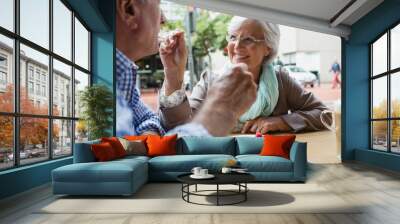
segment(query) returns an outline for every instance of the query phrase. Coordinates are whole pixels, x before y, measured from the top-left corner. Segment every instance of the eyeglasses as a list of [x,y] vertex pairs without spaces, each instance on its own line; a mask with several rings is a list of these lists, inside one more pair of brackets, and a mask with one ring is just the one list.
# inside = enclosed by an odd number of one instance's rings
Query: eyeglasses
[[240,37],[233,35],[228,35],[227,34],[226,39],[228,42],[229,43],[235,43],[239,40],[244,46],[248,46],[261,42],[265,42],[265,39],[256,39],[255,37],[249,36]]

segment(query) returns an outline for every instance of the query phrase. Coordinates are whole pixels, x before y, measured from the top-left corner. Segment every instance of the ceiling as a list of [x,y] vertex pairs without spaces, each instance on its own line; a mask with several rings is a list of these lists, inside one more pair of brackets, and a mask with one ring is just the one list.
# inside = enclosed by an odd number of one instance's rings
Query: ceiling
[[357,21],[378,5],[384,0],[246,0],[248,1],[240,0],[170,0],[177,3],[194,6],[215,11],[257,19],[294,27],[320,32],[339,36],[347,38],[351,32],[351,25]]

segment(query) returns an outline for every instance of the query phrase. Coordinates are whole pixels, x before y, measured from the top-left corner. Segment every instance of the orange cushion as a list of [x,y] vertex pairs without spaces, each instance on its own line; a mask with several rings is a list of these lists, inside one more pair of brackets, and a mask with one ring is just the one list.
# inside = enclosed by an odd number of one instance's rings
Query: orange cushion
[[91,145],[91,149],[97,161],[109,161],[117,158],[117,157],[113,148],[111,144],[107,142],[103,142],[98,144],[93,144]]
[[274,135],[270,135],[266,134],[268,135],[264,135],[264,140],[263,147],[260,153],[260,155],[265,156],[278,156],[290,159],[290,149],[296,137],[295,135],[278,135],[280,136]]
[[116,137],[103,137],[101,140],[101,142],[106,142],[110,143],[112,147],[114,150],[115,154],[117,157],[118,158],[124,157],[126,156],[126,152],[123,146],[120,142],[118,138]]
[[175,155],[176,153],[176,147],[177,135],[175,134],[176,135],[164,136],[148,136],[146,142],[147,142],[148,150],[148,156],[155,157],[153,156],[170,155]]

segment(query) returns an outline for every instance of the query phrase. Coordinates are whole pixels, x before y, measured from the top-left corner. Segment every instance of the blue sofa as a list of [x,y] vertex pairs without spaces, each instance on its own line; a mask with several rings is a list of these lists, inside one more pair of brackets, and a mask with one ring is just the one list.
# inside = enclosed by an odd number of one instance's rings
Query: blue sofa
[[80,195],[129,195],[133,194],[148,181],[156,182],[169,181],[175,181],[178,175],[189,172],[194,167],[199,166],[208,169],[212,172],[217,172],[230,160],[234,158],[242,168],[247,168],[249,172],[255,176],[257,182],[304,182],[306,178],[307,160],[306,143],[295,142],[292,146],[290,153],[290,159],[272,156],[259,156],[263,143],[263,138],[247,137],[184,137],[177,140],[177,155],[152,157],[140,156],[128,156],[121,159],[105,162],[96,162],[89,145],[99,142],[95,141],[76,144],[73,159],[75,163],[52,170],[52,185],[54,194]]

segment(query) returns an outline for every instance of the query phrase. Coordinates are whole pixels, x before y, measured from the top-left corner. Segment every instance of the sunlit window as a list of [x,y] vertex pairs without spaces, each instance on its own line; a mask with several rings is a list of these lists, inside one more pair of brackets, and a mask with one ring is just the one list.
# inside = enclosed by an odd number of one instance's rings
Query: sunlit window
[[[72,155],[75,138],[76,122],[79,118],[79,114],[74,106],[79,99],[77,95],[84,86],[90,85],[90,32],[85,24],[78,18],[65,1],[57,0],[0,0],[0,26],[5,29],[0,30],[0,170],[8,169],[20,166]],[[79,133],[82,140],[87,139],[85,129]],[[20,22],[14,25],[14,21]],[[19,57],[19,61],[14,60]]]
[[400,92],[397,90],[400,85],[400,25],[397,25],[376,39],[370,46],[371,56],[371,141],[372,149],[377,150],[396,153],[400,153]]

